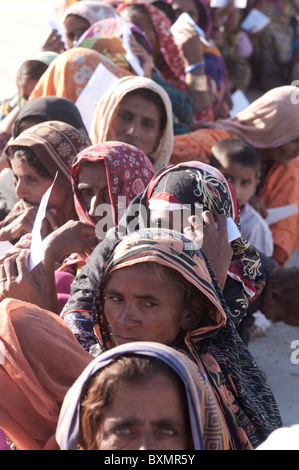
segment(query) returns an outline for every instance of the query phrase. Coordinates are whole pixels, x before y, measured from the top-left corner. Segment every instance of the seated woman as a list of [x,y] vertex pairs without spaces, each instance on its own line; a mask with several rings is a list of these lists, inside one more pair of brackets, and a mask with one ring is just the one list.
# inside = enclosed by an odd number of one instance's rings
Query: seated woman
[[[228,91],[225,67],[219,51],[215,46],[206,46],[201,40],[197,32],[192,29],[185,28],[175,39],[170,31],[171,22],[163,11],[151,4],[143,2],[125,2],[116,9],[127,21],[136,25],[146,34],[150,41],[152,54],[156,70],[172,85],[178,89],[187,92],[194,102],[195,112],[195,121],[213,121],[217,118],[227,118],[230,109],[224,101]],[[217,108],[222,108],[222,113],[218,111]]]
[[[167,93],[171,101],[173,110],[174,130],[175,133],[182,133],[187,132],[194,115],[194,106],[191,97],[185,92],[174,87],[155,70],[151,53],[151,46],[147,37],[139,28],[132,24],[128,23],[128,27],[131,33],[129,40],[132,53],[137,57],[139,64],[142,68],[144,77],[150,78],[160,85]],[[84,34],[78,43],[78,47],[86,47],[97,51],[112,60],[118,66],[130,71],[133,75],[137,75],[135,69],[128,61],[126,57],[127,53],[123,44],[123,20],[120,18],[109,18],[100,21],[91,26]]]
[[97,105],[93,118],[90,134],[90,138],[93,144],[112,140],[125,142],[135,146],[144,152],[152,162],[156,171],[166,166],[169,161],[173,145],[172,107],[168,95],[163,88],[149,78],[133,76],[121,78],[105,92]]
[[37,98],[29,102],[23,107],[14,123],[12,134],[13,139],[14,138],[18,137],[20,133],[32,126],[43,122],[52,121],[59,121],[64,122],[72,126],[81,132],[86,141],[90,143],[88,134],[77,106],[71,101],[65,98],[54,96],[46,96],[44,97]]
[[[182,226],[176,228],[170,224],[170,228],[186,233],[188,215],[194,217],[200,205],[203,212],[199,213],[198,222],[203,229],[202,249],[212,266],[232,315],[234,321],[237,326],[246,314],[249,302],[259,295],[264,285],[264,277],[260,271],[260,257],[258,252],[246,241],[241,238],[240,222],[235,191],[231,185],[224,177],[221,172],[210,166],[197,162],[190,162],[168,167],[155,176],[142,194],[132,202],[133,208],[136,203],[140,203],[140,213],[142,214],[141,206],[148,207],[150,214],[150,226],[165,226],[165,221],[175,224],[177,220],[182,220]],[[219,217],[221,215],[233,220],[238,231],[234,237],[230,238],[226,224],[222,227]],[[228,257],[226,262],[226,250],[227,238],[229,238],[229,244]],[[130,224],[132,218],[128,206],[128,219]],[[223,241],[223,227],[227,234]],[[208,218],[206,211],[209,211],[212,217]],[[218,224],[217,230],[214,226],[215,219]],[[217,251],[219,256],[214,256]],[[181,216],[177,213],[181,212]]]
[[[39,286],[40,295],[35,297],[33,302],[59,314],[68,298],[72,281],[85,263],[96,244],[105,237],[107,228],[117,227],[119,218],[123,215],[126,207],[146,186],[154,174],[154,169],[150,161],[139,149],[121,142],[108,142],[85,148],[76,156],[71,169],[71,178],[76,215],[79,221],[70,220],[43,240],[44,256],[43,264],[47,281],[46,292]],[[22,278],[26,279],[28,269],[25,256],[14,253],[6,254],[5,267],[2,258],[0,267],[1,277],[1,293],[0,298],[11,297],[31,301],[30,295],[22,289]],[[10,279],[10,267],[17,261],[23,269],[19,268],[19,290],[11,290],[14,279]]]
[[[90,142],[88,134],[79,111],[75,104],[68,99],[52,96],[37,98],[25,104],[14,123],[12,131],[12,139],[16,138],[22,132],[32,126],[47,121],[59,121],[67,123],[77,129],[83,136],[88,144]],[[1,180],[0,199],[0,206],[3,211],[3,216],[0,216],[2,221],[13,208],[18,201],[13,186],[13,174],[8,164],[4,153],[2,159],[6,169],[0,175]]]
[[[171,163],[178,163],[193,160],[209,163],[212,146],[221,140],[231,137],[240,138],[257,148],[261,157],[263,167],[260,184],[257,190],[258,201],[250,199],[253,206],[265,217],[266,209],[292,204],[299,204],[299,173],[298,169],[299,161],[296,157],[299,155],[299,131],[296,123],[299,117],[298,96],[298,89],[293,86],[284,86],[271,90],[252,103],[235,117],[209,124],[205,123],[205,129],[200,129],[184,136],[174,136],[174,146],[171,158]],[[270,225],[274,242],[274,258],[279,264],[284,265],[288,262],[290,255],[299,245],[298,230],[298,217],[295,215],[288,218],[288,224],[283,220]],[[261,209],[261,201],[264,207]]]
[[[229,448],[229,436],[225,421],[212,394],[205,375],[182,353],[164,345],[152,342],[137,342],[116,347],[96,358],[86,368],[68,392],[62,405],[56,433],[56,439],[61,450],[76,450],[79,445],[81,449],[90,450],[180,450],[225,450]],[[116,428],[111,429],[109,425],[112,419],[117,419]],[[144,412],[154,426],[146,424],[143,418]],[[119,429],[125,429],[129,432],[122,434]]]
[[[86,148],[76,156],[71,169],[71,174],[76,212],[80,222],[95,228],[95,234],[99,243],[106,235],[106,230],[113,227],[117,227],[119,220],[125,211],[126,207],[147,185],[155,173],[154,169],[150,161],[142,151],[130,145],[120,142],[106,142]],[[45,263],[48,269],[54,270],[55,262],[60,258],[67,256],[62,265],[56,273],[56,290],[61,281],[67,276],[68,280],[66,291],[59,291],[59,309],[53,310],[59,313],[69,296],[71,283],[88,258],[91,251],[76,253],[75,247],[71,247],[71,239],[67,230],[63,236],[65,245],[61,246],[59,239],[59,233],[55,232],[44,240],[45,252]],[[53,297],[55,292],[48,296]]]
[[67,45],[69,49],[73,48],[86,30],[87,30],[96,22],[106,18],[117,16],[115,9],[111,6],[102,2],[97,2],[85,0],[81,0],[80,2],[75,2],[66,9],[62,16],[62,21],[64,29]]
[[[228,0],[225,5],[217,8],[208,6],[211,16],[211,27],[210,40],[215,43],[221,52],[228,71],[232,92],[241,89],[245,94],[250,85],[252,78],[250,59],[254,49],[255,42],[259,33],[252,33],[248,34],[241,26],[242,22],[249,12],[248,6],[249,2],[247,2],[247,8],[239,8],[235,6],[234,0]],[[173,0],[179,2],[182,0]]]
[[252,60],[252,64],[255,74],[256,85],[264,91],[292,82],[292,68],[298,61],[296,46],[298,35],[297,16],[299,12],[299,5],[298,0],[287,2],[280,0],[256,0],[251,8],[256,8],[270,18],[270,22],[259,34],[255,44]]
[[[228,117],[231,106],[231,74],[229,73],[223,51],[218,42],[213,40],[216,28],[212,16],[211,9],[206,0],[191,0],[187,2],[184,0],[170,0],[170,5],[174,14],[174,18],[173,22],[177,20],[180,15],[184,12],[188,13],[196,24],[201,28],[205,35],[205,40],[201,40],[201,46],[203,50],[204,67],[208,82],[210,99],[213,106],[214,116],[214,120],[222,119]],[[226,17],[227,23],[231,25],[232,19],[228,12],[223,11],[223,17]],[[222,10],[226,8],[213,8],[213,17],[215,11]],[[222,16],[219,23],[222,25]],[[228,35],[231,36],[231,30]]]
[[44,237],[53,230],[76,217],[71,184],[70,172],[73,156],[85,148],[88,144],[79,131],[73,127],[65,123],[57,121],[50,121],[38,124],[28,129],[18,136],[7,149],[6,153],[8,161],[14,175],[16,195],[20,200],[7,216],[1,223],[0,240],[14,243],[23,235],[31,232],[39,204],[43,195],[53,182],[56,172],[58,172],[57,178],[50,196],[47,213],[48,225],[44,224]]
[[[231,217],[238,227],[239,219],[235,194],[231,187],[220,172],[209,166],[194,161],[184,164],[169,167],[158,173],[151,181],[143,193],[136,197],[129,206],[124,217],[118,224],[119,237],[141,227],[163,227],[172,228],[183,233],[190,225],[188,218],[196,216],[198,205],[201,205],[203,213],[198,215],[198,224],[202,227],[204,221],[203,239],[201,248],[212,266],[230,310],[231,317],[237,326],[246,315],[249,303],[259,295],[264,286],[264,276],[260,271],[260,257],[258,252],[239,236],[229,244],[226,225],[227,217]],[[109,238],[97,246],[86,264],[73,282],[69,300],[63,311],[63,317],[73,331],[82,345],[88,350],[96,340],[93,333],[92,300],[95,294],[95,290],[102,273],[104,262],[109,248]],[[214,220],[218,222],[218,228],[215,227]],[[193,227],[198,227],[194,222]]]
[[[196,362],[208,376],[214,392],[223,407],[232,440],[243,448],[254,447],[267,436],[269,430],[281,425],[274,400],[264,377],[237,334],[220,289],[212,271],[201,251],[181,234],[161,229],[147,229],[125,237],[115,246],[112,256],[107,260],[95,298],[93,306],[95,332],[102,350],[131,341],[155,341],[188,351]],[[260,413],[261,406],[265,413],[262,417]]]
[[93,50],[78,47],[66,51],[59,55],[50,65],[36,85],[29,98],[30,101],[41,96],[49,96],[53,95],[66,98],[75,103],[92,76],[98,65],[102,64],[112,73],[119,78],[124,76],[131,75],[131,73],[119,67],[106,57]]
[[182,13],[186,12],[190,15],[193,20],[204,32],[207,39],[209,38],[212,31],[212,23],[211,12],[210,8],[205,0],[192,0],[188,3],[184,3],[183,0],[169,0],[168,4],[169,3],[173,12],[173,21],[177,20],[177,19]]
[[[179,349],[191,359],[207,377],[214,397],[222,411],[229,433],[229,449],[253,449],[266,439],[271,432],[281,426],[281,421],[275,400],[265,378],[237,333],[213,272],[197,245],[180,233],[161,229],[145,229],[123,238],[107,251],[104,268],[94,301],[94,326],[98,341],[98,348],[94,348],[94,355],[116,346],[133,341],[153,341]],[[23,353],[16,361],[16,372],[9,376],[6,372],[16,350],[14,343],[20,344],[24,352],[28,346],[35,359],[50,374],[44,374],[40,386],[43,391],[45,380],[51,402],[60,402],[54,393],[61,379],[55,381],[55,387],[51,389],[51,379],[55,361],[61,372],[72,357],[72,349],[62,353],[60,349],[55,347],[55,341],[63,343],[64,330],[60,325],[63,320],[30,305],[7,298],[0,305],[1,309],[0,336],[10,353],[6,362],[0,366],[0,372],[9,379],[9,383],[0,380],[0,416],[3,429],[14,443],[18,443],[13,435],[18,423],[23,422],[22,434],[27,436],[28,427],[32,436],[32,418],[28,422],[16,413],[10,413],[10,408],[16,409],[13,391],[18,380],[18,404],[23,403],[22,410],[26,415],[34,407],[34,415],[39,415],[34,421],[36,442],[40,439],[39,448],[52,440],[53,426],[46,428],[41,422],[48,422],[48,414],[41,415],[42,410],[34,405],[40,399],[29,394],[25,399],[20,385],[18,371],[22,367]],[[57,320],[57,327],[46,327],[42,323],[50,317],[51,321]],[[50,340],[55,353],[48,354],[48,331],[52,331]],[[19,330],[15,331],[13,319],[18,312]],[[43,337],[43,347],[41,353],[36,353],[37,342],[39,346]],[[57,421],[56,406],[52,421]],[[32,369],[28,355],[28,369]],[[20,326],[23,321],[27,328]],[[78,364],[75,356],[74,367]],[[36,314],[41,321],[36,321]],[[31,441],[32,445],[39,445]]]

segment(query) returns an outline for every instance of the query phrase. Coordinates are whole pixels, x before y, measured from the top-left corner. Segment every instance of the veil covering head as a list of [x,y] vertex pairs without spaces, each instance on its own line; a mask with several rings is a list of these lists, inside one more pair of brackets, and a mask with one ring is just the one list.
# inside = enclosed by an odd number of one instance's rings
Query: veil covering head
[[152,342],[139,342],[119,346],[98,356],[84,371],[70,390],[65,398],[61,411],[56,434],[56,438],[61,450],[75,450],[78,445],[78,439],[80,420],[80,403],[88,380],[97,372],[108,366],[119,357],[126,354],[157,358],[173,369],[183,382],[187,398],[190,423],[194,450],[204,450],[213,449],[224,450],[229,448],[229,435],[227,427],[215,401],[205,376],[187,356],[167,346]]
[[128,71],[119,67],[108,58],[94,50],[81,47],[75,47],[60,54],[57,58],[53,60],[48,68],[37,83],[30,96],[29,101],[41,96],[59,96],[70,100],[75,103],[93,75],[98,66],[101,64],[118,78],[132,74]]
[[173,127],[172,106],[168,95],[164,89],[152,80],[145,77],[130,76],[121,78],[106,91],[98,103],[96,110],[94,114],[90,134],[90,139],[93,144],[106,141],[112,117],[117,107],[125,96],[132,91],[145,88],[151,90],[160,96],[164,105],[167,119],[166,126],[156,149],[152,152],[150,156],[153,161],[156,171],[166,166],[169,162],[173,146],[174,137],[173,132]]
[[276,148],[295,139],[299,138],[299,130],[297,125],[299,118],[299,95],[298,88],[292,85],[288,85],[271,89],[259,98],[252,102],[247,108],[240,112],[234,117],[218,121],[207,126],[212,129],[220,129],[225,130],[242,138],[247,142],[257,148]]
[[[124,214],[127,205],[139,194],[143,191],[155,173],[154,167],[148,158],[142,151],[131,145],[125,143],[111,141],[97,144],[86,148],[77,155],[72,165],[71,174],[76,210],[81,221],[95,226],[95,222],[89,214],[85,205],[80,196],[77,185],[78,181],[78,174],[82,166],[85,162],[94,163],[101,162],[105,165],[108,188],[114,226],[117,226],[119,218]],[[119,197],[125,198],[125,204],[122,205]]]
[[[215,395],[226,417],[231,437],[231,448],[249,449],[258,446],[262,436],[266,435],[281,424],[280,416],[271,390],[264,376],[237,332],[231,314],[212,269],[202,251],[189,239],[181,233],[165,229],[149,228],[136,231],[120,239],[105,258],[93,303],[93,312],[94,330],[100,349],[106,351],[115,347],[114,337],[103,309],[103,297],[109,276],[116,270],[139,263],[154,262],[175,270],[191,284],[197,288],[200,298],[204,297],[209,306],[207,323],[199,326],[191,325],[182,335],[180,342],[171,346],[187,351],[200,368],[207,374]],[[259,413],[262,405],[265,412],[263,416]],[[201,310],[198,306],[198,315],[201,316]]]
[[28,128],[12,141],[12,144],[8,147],[8,151],[17,146],[27,147],[32,150],[40,162],[45,168],[53,179],[58,171],[57,182],[67,190],[69,190],[70,196],[73,200],[73,195],[71,183],[71,177],[70,172],[73,160],[76,154],[88,146],[88,143],[79,130],[64,122],[58,121],[45,121]]
[[117,14],[114,7],[104,2],[86,0],[82,0],[74,3],[67,8],[64,13],[62,17],[62,23],[64,23],[67,16],[71,15],[75,15],[80,17],[86,20],[91,26],[96,22],[104,19],[117,16]]
[[[161,202],[161,209],[164,204],[173,203],[182,207],[190,205],[192,209],[197,205],[202,206],[203,211],[208,210],[215,214],[222,214],[233,219],[240,232],[239,214],[235,192],[233,188],[219,171],[212,166],[195,161],[169,166],[155,175],[144,192],[131,203],[135,209],[135,204],[140,204],[140,214],[142,207],[149,208],[154,201],[156,208]],[[260,255],[247,241],[242,239],[241,235],[231,242],[233,253],[228,272],[229,282],[226,283],[225,291],[225,297],[230,296],[230,310],[236,324],[246,315],[249,301],[253,300],[262,290],[264,286],[264,277],[260,270],[261,264]],[[127,212],[129,222],[131,219],[129,205]]]

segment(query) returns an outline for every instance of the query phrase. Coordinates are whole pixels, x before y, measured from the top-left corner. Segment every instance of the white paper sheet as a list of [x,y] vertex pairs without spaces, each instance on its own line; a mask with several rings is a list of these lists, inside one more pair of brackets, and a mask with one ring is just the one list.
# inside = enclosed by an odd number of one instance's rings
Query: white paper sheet
[[57,177],[58,172],[57,171],[54,180],[52,184],[45,193],[42,198],[39,207],[33,227],[31,236],[31,240],[29,262],[29,269],[30,271],[38,264],[43,260],[44,256],[42,243],[41,230],[43,220],[45,217],[47,207],[49,198],[54,184]]
[[248,107],[250,103],[246,96],[245,95],[242,91],[243,90],[238,89],[231,95],[232,103],[233,105],[231,110],[230,111],[230,117],[233,117],[241,111],[242,111]]
[[182,28],[186,27],[186,25],[192,25],[199,35],[200,36],[203,43],[209,46],[210,44],[205,38],[205,32],[196,24],[188,13],[184,12],[179,17],[173,25],[171,26],[170,30],[174,38],[179,34]]
[[[229,0],[211,0],[210,3],[210,7],[217,8],[223,7],[227,5],[228,1]],[[236,8],[243,9],[241,8],[246,8],[247,4],[247,0],[235,0],[234,4]]]
[[258,32],[264,28],[270,23],[271,19],[263,13],[257,9],[253,8],[241,24],[241,28],[246,31],[251,33],[254,34]]
[[130,35],[132,34],[130,29],[127,23],[123,20],[122,23],[123,31],[122,38],[123,42],[123,46],[126,52],[126,58],[135,71],[139,76],[144,76],[144,71],[140,64],[139,60],[132,52],[129,42]]
[[289,205],[283,206],[280,207],[267,209],[268,211],[268,215],[266,219],[266,222],[270,225],[274,223],[279,221],[296,214],[299,212],[297,204],[293,204]]
[[80,112],[83,121],[88,132],[90,131],[91,126],[94,113],[98,102],[107,89],[114,83],[119,79],[102,64],[99,64],[85,87],[75,103]]
[[61,21],[61,19],[57,12],[55,8],[52,0],[49,0],[48,5],[48,24],[52,31],[56,29],[59,35],[60,33],[61,38],[64,43],[66,49],[68,48],[64,31],[63,25]]
[[241,235],[236,224],[231,217],[228,217],[227,220],[227,224],[228,238],[229,242],[231,242],[236,239],[241,237]]
[[[241,237],[241,235],[236,224],[231,217],[227,217],[227,225],[228,241],[231,242],[236,239]],[[215,227],[218,228],[218,224],[219,223],[215,222]]]

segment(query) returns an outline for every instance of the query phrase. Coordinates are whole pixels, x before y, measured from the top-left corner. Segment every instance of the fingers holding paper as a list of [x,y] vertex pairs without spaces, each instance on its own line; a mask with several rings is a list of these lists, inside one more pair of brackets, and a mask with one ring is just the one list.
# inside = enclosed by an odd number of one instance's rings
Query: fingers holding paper
[[34,270],[30,271],[28,267],[30,251],[29,249],[14,249],[7,253],[5,258],[0,265],[0,301],[8,297],[33,303],[41,307],[47,307],[44,303],[46,288],[46,279],[44,273],[44,269],[42,264],[36,266]]

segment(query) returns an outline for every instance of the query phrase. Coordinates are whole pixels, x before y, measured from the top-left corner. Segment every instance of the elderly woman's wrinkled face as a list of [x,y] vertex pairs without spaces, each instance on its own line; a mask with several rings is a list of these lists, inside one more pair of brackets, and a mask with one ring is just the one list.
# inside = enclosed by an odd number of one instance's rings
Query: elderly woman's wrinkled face
[[102,414],[97,434],[98,450],[188,450],[188,429],[184,413],[184,407],[179,389],[170,378],[160,374],[145,383],[125,383],[120,385],[116,392],[112,403]]
[[77,186],[79,194],[87,209],[91,217],[97,222],[103,217],[96,215],[98,207],[103,204],[110,204],[110,199],[105,166],[103,162],[83,162],[80,167],[78,174],[78,182]]
[[159,110],[155,104],[141,96],[135,95],[126,97],[117,107],[113,115],[111,120],[107,137],[107,141],[120,141],[134,146],[140,149],[150,158],[151,153],[157,148],[161,135],[160,127],[161,125],[161,119]]
[[116,345],[134,341],[153,341],[168,345],[172,345],[182,330],[186,329],[189,318],[189,311],[182,306],[175,288],[169,283],[158,279],[152,263],[139,263],[132,266],[116,269],[109,277],[104,294],[104,313],[111,327]]

